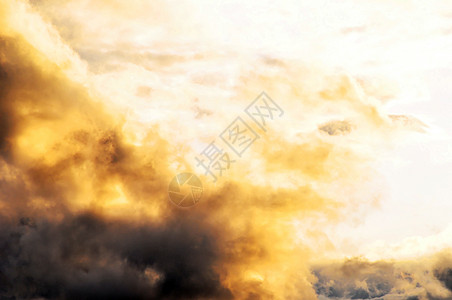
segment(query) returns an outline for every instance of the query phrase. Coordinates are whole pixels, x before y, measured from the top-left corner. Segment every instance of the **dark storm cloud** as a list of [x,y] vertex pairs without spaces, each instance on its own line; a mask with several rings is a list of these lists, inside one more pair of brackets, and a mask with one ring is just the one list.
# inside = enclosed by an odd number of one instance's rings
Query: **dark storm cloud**
[[[155,147],[143,149],[126,145],[119,127],[100,105],[90,99],[83,87],[67,78],[59,68],[50,62],[22,39],[18,38],[0,38],[0,273],[0,299],[224,299],[231,298],[231,293],[221,285],[219,276],[215,270],[219,260],[214,229],[202,222],[202,216],[193,213],[188,216],[171,210],[155,225],[142,221],[138,226],[125,216],[117,221],[111,221],[98,209],[99,213],[79,213],[75,200],[82,187],[92,187],[91,202],[86,202],[88,207],[94,206],[113,185],[119,183],[128,194],[131,202],[164,203],[160,193],[166,193],[166,143],[154,132],[148,133]],[[23,153],[24,147],[16,147],[22,134],[27,139],[33,139],[40,129],[53,136],[36,140],[45,146],[45,151],[38,155],[31,149]]]
[[230,292],[221,286],[218,276],[214,270],[214,266],[217,261],[217,253],[213,233],[203,227],[202,223],[189,216],[171,220],[164,225],[137,226],[121,222],[108,222],[92,214],[82,214],[54,223],[45,220],[35,221],[23,217],[17,224],[3,222],[0,233],[0,284],[0,295],[5,298],[18,299],[41,297],[48,299],[222,299],[232,298]]

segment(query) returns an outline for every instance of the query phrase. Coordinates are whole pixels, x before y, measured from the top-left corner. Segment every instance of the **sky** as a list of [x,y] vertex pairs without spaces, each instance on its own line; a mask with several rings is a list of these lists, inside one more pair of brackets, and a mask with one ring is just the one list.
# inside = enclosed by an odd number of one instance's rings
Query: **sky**
[[[452,2],[447,0],[339,1],[218,1],[196,0],[169,1],[45,0],[0,0],[0,205],[1,209],[0,296],[10,299],[443,299],[452,299],[452,199],[452,122]],[[189,172],[202,181],[202,194],[194,206],[181,207],[173,203],[167,189],[175,175]],[[238,156],[221,137],[239,116],[258,138]],[[214,178],[196,162],[212,142],[221,147],[232,161],[229,168]],[[245,110],[263,96],[280,110],[263,128]]]

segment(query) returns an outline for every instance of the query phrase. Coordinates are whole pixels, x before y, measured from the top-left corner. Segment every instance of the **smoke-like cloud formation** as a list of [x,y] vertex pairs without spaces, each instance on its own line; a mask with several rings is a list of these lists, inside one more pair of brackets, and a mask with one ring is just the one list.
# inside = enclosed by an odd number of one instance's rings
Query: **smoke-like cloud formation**
[[318,281],[314,284],[317,294],[325,298],[348,299],[450,299],[452,294],[451,277],[451,271],[452,267],[450,259],[450,253],[445,252],[434,257],[426,258],[419,261],[402,261],[398,262],[392,261],[384,261],[370,262],[359,258],[349,259],[344,262],[318,266],[313,269]]
[[23,217],[18,224],[2,224],[1,283],[2,299],[27,299],[41,297],[49,299],[179,299],[183,298],[208,299],[230,299],[232,295],[229,290],[221,285],[218,275],[213,268],[218,259],[218,250],[215,243],[214,233],[206,230],[202,223],[192,218],[172,220],[161,226],[141,226],[118,222],[108,222],[93,214],[79,214],[73,217],[67,217],[58,222],[50,222],[46,220],[36,221]]
[[[216,5],[191,1],[177,3],[162,1],[44,1],[0,0],[0,299],[352,299],[450,299],[452,276],[449,252],[423,253],[423,260],[387,260],[382,251],[375,262],[364,259],[342,259],[355,250],[355,245],[333,231],[342,224],[360,224],[369,211],[377,210],[385,195],[377,164],[380,157],[400,143],[427,133],[430,127],[413,116],[387,113],[384,104],[393,101],[402,94],[393,80],[371,74],[353,75],[341,70],[331,70],[318,63],[317,49],[322,48],[304,20],[298,28],[299,16],[290,11],[291,6],[318,14],[315,6],[290,3],[281,7],[265,2],[255,13],[256,24],[247,23],[248,4],[226,3]],[[214,139],[264,89],[285,111],[284,117],[274,121],[242,158],[215,184],[197,168],[193,157]],[[203,199],[191,209],[180,209],[168,200],[168,184],[175,174],[187,171],[197,173],[204,183]],[[290,30],[267,27],[260,17],[273,24],[278,20],[268,9],[287,21],[286,25],[315,43],[315,49],[308,51],[298,44],[291,48]],[[320,4],[322,25],[329,30],[321,33],[329,43],[335,39],[330,29],[337,20]],[[236,34],[237,27],[222,16],[232,12],[257,45],[251,45]],[[348,36],[378,29],[371,26],[342,26],[340,34]],[[246,29],[248,25],[266,28],[271,40],[256,38],[255,31]],[[313,63],[293,58],[292,51],[313,57]],[[278,41],[281,49],[271,47],[270,40]],[[216,31],[205,25],[217,20]],[[228,45],[218,35],[232,37]],[[360,58],[365,66],[369,64],[367,54]]]

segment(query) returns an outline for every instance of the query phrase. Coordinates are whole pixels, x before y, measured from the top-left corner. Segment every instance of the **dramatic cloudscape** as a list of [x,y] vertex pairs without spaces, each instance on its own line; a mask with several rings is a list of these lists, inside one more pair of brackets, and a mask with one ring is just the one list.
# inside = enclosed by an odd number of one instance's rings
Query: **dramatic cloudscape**
[[[450,0],[287,1],[131,0],[0,0],[0,299],[334,299],[437,300],[452,299],[452,4]],[[206,158],[215,154],[217,161],[206,168]]]

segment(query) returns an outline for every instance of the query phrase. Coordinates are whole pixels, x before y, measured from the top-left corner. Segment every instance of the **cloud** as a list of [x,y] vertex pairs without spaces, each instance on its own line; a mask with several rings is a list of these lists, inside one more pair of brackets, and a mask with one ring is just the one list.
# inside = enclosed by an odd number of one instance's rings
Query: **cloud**
[[351,130],[351,125],[349,122],[345,121],[331,121],[329,122],[324,124],[320,126],[319,125],[319,130],[323,131],[329,134],[330,135],[335,135],[346,134],[350,132]]
[[[238,26],[246,32],[248,6],[204,4],[212,14],[199,21],[202,6],[190,1],[178,3],[132,1],[126,4],[119,1],[0,1],[0,53],[0,294],[1,298],[90,299],[313,299],[320,297],[367,298],[393,296],[446,298],[450,287],[450,264],[423,269],[415,263],[375,262],[355,260],[312,267],[314,261],[327,261],[326,256],[335,251],[333,237],[326,234],[325,227],[365,217],[360,208],[375,209],[378,185],[374,183],[372,163],[377,154],[400,135],[393,121],[419,126],[420,121],[387,115],[383,104],[398,95],[391,82],[361,79],[344,71],[329,71],[315,64],[284,57],[277,51],[259,51],[240,35],[227,35]],[[184,171],[195,172],[195,163],[189,158],[225,128],[263,89],[285,110],[284,118],[273,120],[266,133],[259,131],[260,138],[220,181],[214,184],[199,173],[204,185],[203,199],[190,210],[179,209],[168,201],[168,184],[175,174]],[[251,26],[268,26],[278,20],[261,7],[254,14],[270,17]],[[243,22],[230,26],[222,12],[239,11],[232,16]],[[296,20],[290,10],[269,5],[281,16]],[[268,33],[275,39],[287,36],[276,26]],[[219,33],[206,25],[212,17],[218,19]],[[217,37],[230,36],[232,43],[224,45]],[[271,40],[256,44],[267,45]]]
[[109,222],[95,215],[87,213],[74,216],[68,216],[59,222],[50,222],[44,219],[35,222],[24,218],[19,224],[3,223],[1,232],[2,240],[2,255],[0,270],[2,285],[2,297],[65,299],[147,299],[151,298],[166,299],[194,298],[199,299],[231,299],[231,293],[221,285],[219,278],[213,267],[218,261],[218,251],[216,247],[214,233],[207,230],[202,224],[191,217],[185,217],[174,219],[162,226],[152,225],[145,226],[120,222]]
[[380,261],[370,262],[364,259],[358,258],[348,259],[342,262],[335,262],[328,264],[324,264],[313,268],[313,272],[317,275],[318,280],[314,285],[318,295],[333,299],[450,299],[452,292],[450,284],[450,274],[451,266],[449,257],[450,253],[441,253],[429,258],[425,258],[420,261]]

